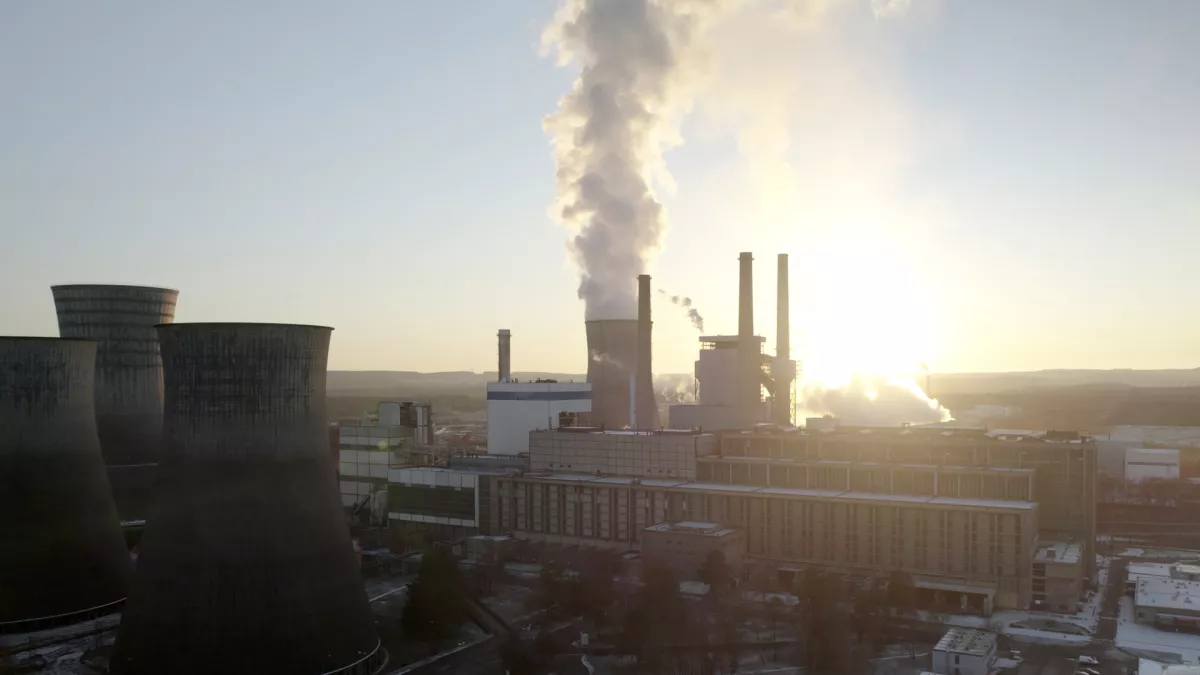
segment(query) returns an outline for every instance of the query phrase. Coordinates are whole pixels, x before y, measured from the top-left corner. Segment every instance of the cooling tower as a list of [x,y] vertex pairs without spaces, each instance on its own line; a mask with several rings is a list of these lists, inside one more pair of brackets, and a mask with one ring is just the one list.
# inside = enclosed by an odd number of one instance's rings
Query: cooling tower
[[64,285],[52,287],[61,337],[96,340],[99,344],[96,357],[95,394],[96,422],[105,463],[109,465],[136,465],[156,462],[162,423],[163,388],[162,367],[155,325],[173,321],[178,291],[159,288],[112,285]]
[[165,374],[163,453],[159,467],[158,498],[145,531],[133,586],[119,632],[110,670],[115,674],[370,673],[387,660],[375,633],[340,500],[328,444],[325,415],[326,365],[331,328],[311,326],[258,324],[177,324],[158,326]]
[[130,561],[109,487],[97,437],[93,405],[93,384],[96,342],[74,340],[1,337],[0,342],[0,533],[0,633],[28,632],[74,623],[118,610],[126,595],[130,571]]
[[611,429],[618,429],[629,426],[631,414],[631,380],[634,376],[638,361],[638,321],[634,319],[624,320],[595,320],[585,322],[589,358],[587,380],[592,386],[592,423]]

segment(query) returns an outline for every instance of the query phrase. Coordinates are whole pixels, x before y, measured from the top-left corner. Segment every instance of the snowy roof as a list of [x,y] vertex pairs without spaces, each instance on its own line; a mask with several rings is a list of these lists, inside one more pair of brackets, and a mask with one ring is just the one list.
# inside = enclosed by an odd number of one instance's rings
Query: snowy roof
[[1126,568],[1127,576],[1130,581],[1135,581],[1143,577],[1160,577],[1165,578],[1170,577],[1172,564],[1166,563],[1130,562]]
[[996,641],[996,634],[989,632],[975,629],[954,627],[950,629],[935,646],[935,650],[951,653],[985,656],[991,653],[994,649]]
[[717,523],[690,521],[681,521],[677,522],[663,522],[644,528],[649,532],[665,532],[711,537],[723,537],[734,533],[733,528],[724,528]]
[[1148,577],[1137,580],[1135,600],[1135,605],[1139,607],[1151,607],[1161,609],[1172,609],[1200,613],[1200,582],[1165,578]]
[[1057,563],[1074,564],[1079,562],[1081,558],[1081,554],[1080,545],[1073,543],[1047,541],[1042,544],[1035,555],[1035,561],[1042,563],[1048,562]]

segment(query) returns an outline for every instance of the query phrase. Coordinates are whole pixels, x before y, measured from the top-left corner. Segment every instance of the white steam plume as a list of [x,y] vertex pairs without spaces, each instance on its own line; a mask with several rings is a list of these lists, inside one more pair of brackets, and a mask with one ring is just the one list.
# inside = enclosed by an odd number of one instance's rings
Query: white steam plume
[[706,25],[722,11],[726,0],[565,0],[543,36],[543,48],[557,53],[560,65],[578,64],[582,69],[570,92],[560,99],[558,112],[546,118],[544,126],[552,138],[556,162],[557,198],[553,214],[578,232],[568,246],[580,271],[579,297],[584,300],[586,319],[630,318],[637,314],[634,282],[661,245],[666,228],[665,213],[653,190],[654,179],[669,180],[662,163],[663,150],[677,141],[678,118],[690,105],[699,52],[699,37]]
[[693,306],[693,300],[689,297],[672,294],[663,289],[659,289],[659,293],[671,303],[685,310],[689,319],[696,330],[702,332],[704,331],[704,320],[700,313]]
[[952,418],[950,412],[935,399],[931,399],[910,377],[890,377],[855,375],[849,383],[835,388],[826,388],[814,383],[802,383],[798,396],[802,417],[816,417],[828,414],[847,424],[887,426],[949,422]]

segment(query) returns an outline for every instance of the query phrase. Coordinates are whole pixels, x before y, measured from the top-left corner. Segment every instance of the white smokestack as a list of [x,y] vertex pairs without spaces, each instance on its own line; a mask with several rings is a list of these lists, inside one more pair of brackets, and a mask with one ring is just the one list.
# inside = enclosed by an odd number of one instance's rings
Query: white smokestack
[[571,90],[559,102],[559,111],[545,119],[545,128],[552,138],[557,166],[557,198],[554,215],[579,232],[569,245],[580,272],[579,297],[585,301],[587,319],[632,318],[637,311],[633,280],[647,269],[649,260],[661,244],[666,227],[665,213],[652,188],[652,174],[662,175],[662,153],[675,134],[678,117],[689,104],[697,38],[709,20],[720,12],[727,0],[565,0],[543,38],[544,45],[558,53],[560,64],[577,63],[582,69]]

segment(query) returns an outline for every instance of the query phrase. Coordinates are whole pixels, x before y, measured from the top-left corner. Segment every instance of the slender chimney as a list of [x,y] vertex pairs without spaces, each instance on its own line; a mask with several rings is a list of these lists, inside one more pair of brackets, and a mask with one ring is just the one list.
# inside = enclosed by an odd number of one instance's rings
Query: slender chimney
[[738,347],[739,357],[738,404],[735,408],[739,426],[745,428],[753,425],[757,421],[757,410],[760,401],[759,356],[759,348],[754,333],[753,308],[753,255],[749,252],[740,253]]
[[791,399],[792,387],[796,375],[795,364],[790,357],[790,319],[788,254],[778,254],[776,362],[773,371],[775,386],[773,412],[776,423],[789,426],[792,422],[792,403]]
[[635,391],[633,393],[636,398],[636,415],[630,426],[652,429],[657,426],[657,407],[654,396],[652,361],[651,280],[650,275],[642,274],[638,276],[638,349]]
[[500,329],[498,333],[498,382],[506,383],[511,381],[511,356],[510,352],[511,340],[511,334],[509,329]]

